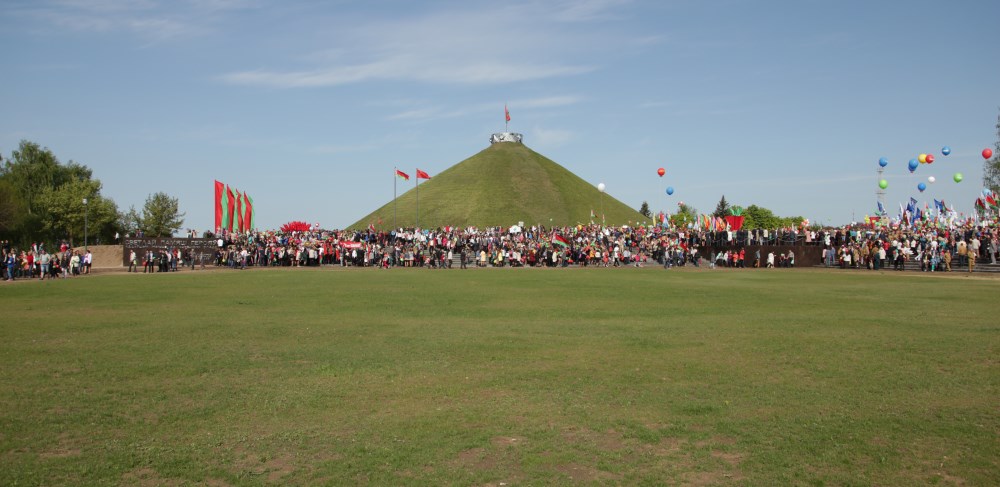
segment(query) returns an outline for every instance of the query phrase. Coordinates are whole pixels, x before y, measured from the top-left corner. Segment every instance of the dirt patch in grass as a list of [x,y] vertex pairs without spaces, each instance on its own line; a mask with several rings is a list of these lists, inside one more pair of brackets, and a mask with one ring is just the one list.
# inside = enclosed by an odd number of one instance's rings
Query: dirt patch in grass
[[498,447],[507,447],[518,446],[524,443],[524,438],[514,437],[499,437],[499,436],[491,439],[490,441],[493,446]]
[[80,443],[66,433],[64,433],[59,436],[57,445],[45,451],[39,453],[39,457],[43,459],[62,458],[67,458],[79,456],[83,453],[79,445]]
[[688,472],[681,475],[681,485],[692,486],[696,487],[735,484],[739,483],[743,477],[732,474],[712,471],[700,471],[698,472]]
[[612,429],[610,429],[602,433],[582,428],[568,428],[562,432],[562,438],[566,443],[575,444],[591,444],[604,451],[618,451],[626,447],[622,434]]
[[153,487],[164,486],[169,487],[183,485],[186,483],[181,479],[161,477],[154,469],[147,467],[141,467],[122,474],[121,485],[125,486],[144,487]]
[[567,476],[575,483],[582,482],[590,482],[612,480],[617,480],[622,479],[620,475],[604,471],[588,466],[571,463],[556,466],[555,470]]
[[496,457],[488,454],[485,448],[473,448],[460,452],[455,459],[451,462],[453,466],[462,468],[480,470],[491,470],[497,467],[498,461]]

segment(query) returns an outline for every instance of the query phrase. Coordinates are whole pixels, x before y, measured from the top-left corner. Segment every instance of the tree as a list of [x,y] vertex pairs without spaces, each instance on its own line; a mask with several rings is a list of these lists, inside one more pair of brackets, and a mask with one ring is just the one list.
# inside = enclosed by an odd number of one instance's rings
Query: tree
[[[46,188],[36,197],[36,205],[43,231],[52,238],[68,238],[72,242],[79,241],[86,231],[91,237],[107,236],[108,231],[113,229],[118,211],[114,202],[100,195],[101,185],[99,180],[75,179],[54,188]],[[82,203],[85,198],[88,204]]]
[[126,235],[130,235],[134,236],[140,227],[141,221],[141,217],[133,204],[126,213],[119,212],[117,222],[119,229]]
[[685,227],[690,223],[697,221],[697,210],[693,207],[691,207],[681,202],[678,206],[678,212],[670,216],[670,222],[673,227]]
[[172,198],[161,191],[148,197],[144,206],[141,218],[140,228],[146,236],[154,237],[171,236],[182,227],[184,214],[179,212],[179,203],[177,198]]
[[648,218],[652,218],[652,214],[646,201],[643,201],[639,210],[639,213]]
[[744,219],[744,223],[743,227],[749,229],[773,229],[779,227],[780,220],[771,210],[754,205],[750,205],[743,213]]
[[39,211],[37,204],[41,196],[46,190],[57,188],[73,180],[91,180],[92,172],[89,168],[71,161],[65,165],[61,165],[55,155],[47,148],[43,148],[33,142],[21,140],[18,150],[13,151],[10,159],[6,161],[0,171],[0,176],[12,184],[24,202],[28,213],[33,214]]
[[18,194],[15,188],[10,182],[0,178],[0,234],[8,238],[8,234],[12,234],[19,225],[24,215],[25,210],[23,201]]
[[997,132],[997,139],[995,146],[994,154],[992,158],[984,161],[984,166],[983,181],[984,187],[989,189],[996,193],[1000,193],[1000,115],[998,115],[998,121],[996,126]]
[[724,195],[723,195],[720,200],[715,210],[712,215],[720,218],[724,217],[728,215],[729,205]]

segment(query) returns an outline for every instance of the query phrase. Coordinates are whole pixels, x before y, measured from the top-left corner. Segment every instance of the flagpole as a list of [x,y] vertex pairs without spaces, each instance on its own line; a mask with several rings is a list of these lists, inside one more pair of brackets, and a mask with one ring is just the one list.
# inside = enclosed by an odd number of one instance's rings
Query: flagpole
[[419,174],[415,175],[415,181],[416,211],[415,230],[419,225],[419,178],[420,180]]

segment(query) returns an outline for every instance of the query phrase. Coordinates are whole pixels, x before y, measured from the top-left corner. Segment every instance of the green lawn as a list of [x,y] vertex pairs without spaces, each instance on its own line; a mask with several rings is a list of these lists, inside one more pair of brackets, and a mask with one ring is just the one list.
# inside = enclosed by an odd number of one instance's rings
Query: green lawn
[[1000,485],[1000,280],[906,274],[801,270],[745,271],[665,271],[661,269],[344,270],[339,269],[194,272],[160,275],[105,274],[67,281],[0,284],[0,457],[0,485],[539,485],[543,484],[698,485]]

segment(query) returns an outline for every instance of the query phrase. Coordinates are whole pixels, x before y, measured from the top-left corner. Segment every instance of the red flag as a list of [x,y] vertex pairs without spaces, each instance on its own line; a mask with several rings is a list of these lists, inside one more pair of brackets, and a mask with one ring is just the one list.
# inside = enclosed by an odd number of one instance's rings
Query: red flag
[[505,104],[505,116],[506,122],[509,122],[511,119],[507,106]]
[[241,233],[246,230],[244,219],[244,195],[237,190],[236,193],[236,211],[235,209],[237,225],[236,231]]
[[223,195],[225,191],[225,185],[216,180],[214,181],[215,187],[214,206],[215,224],[214,228],[218,231],[222,227],[223,215]]
[[430,179],[431,177],[425,172],[421,170],[417,169],[416,170],[416,178],[421,179]]
[[252,230],[253,210],[253,201],[245,191],[243,194],[243,208],[244,212],[243,223],[245,230]]
[[410,177],[409,175],[397,169],[395,171],[395,175],[398,177],[408,181]]
[[552,242],[553,244],[557,244],[562,246],[565,247],[569,246],[570,242],[565,238],[562,236],[557,234],[553,234],[552,238]]
[[[227,208],[229,208],[230,214],[232,216],[236,208],[236,198],[233,192],[233,188],[227,186],[226,190]],[[230,217],[228,222],[226,222],[225,226],[225,230],[232,231],[236,218]]]

